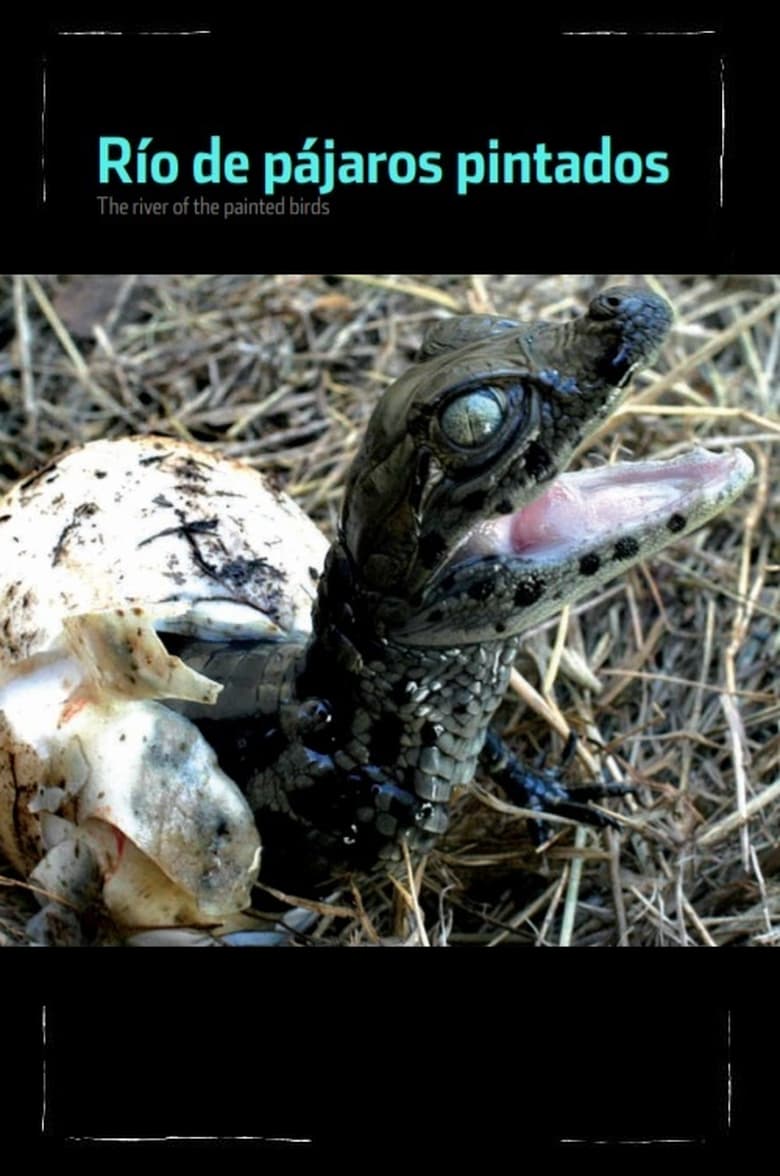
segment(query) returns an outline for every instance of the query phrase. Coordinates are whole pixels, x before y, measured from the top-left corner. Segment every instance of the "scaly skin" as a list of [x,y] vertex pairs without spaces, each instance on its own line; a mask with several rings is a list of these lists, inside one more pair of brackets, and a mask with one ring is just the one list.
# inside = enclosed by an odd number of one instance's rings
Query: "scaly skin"
[[[307,649],[288,649],[286,701],[268,731],[236,719],[234,751],[223,767],[243,784],[253,805],[264,844],[263,880],[300,890],[300,878],[324,874],[335,859],[364,865],[379,857],[398,857],[402,838],[414,849],[428,849],[446,828],[453,789],[472,780],[480,755],[513,796],[523,793],[540,810],[547,794],[560,811],[589,813],[562,788],[507,762],[495,736],[485,745],[490,721],[503,696],[522,631],[705,521],[738,495],[750,475],[749,459],[703,455],[674,463],[614,467],[617,495],[613,506],[604,485],[614,473],[560,477],[578,444],[617,406],[635,369],[652,362],[671,325],[671,308],[652,293],[616,288],[595,297],[585,315],[569,322],[525,324],[486,316],[457,317],[436,326],[424,343],[420,362],[391,386],[378,403],[349,476],[338,538],[329,552],[314,613],[314,635]],[[682,488],[656,504],[655,490],[676,478]],[[569,498],[582,515],[582,524],[569,521]],[[549,542],[550,516],[562,537]],[[561,521],[555,514],[556,494],[565,506]],[[213,664],[198,667],[217,678]]]

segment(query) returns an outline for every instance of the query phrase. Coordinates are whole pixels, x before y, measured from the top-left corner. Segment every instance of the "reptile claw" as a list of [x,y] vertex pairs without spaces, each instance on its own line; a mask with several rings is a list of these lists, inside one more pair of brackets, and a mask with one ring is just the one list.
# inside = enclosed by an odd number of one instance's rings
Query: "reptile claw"
[[578,737],[572,733],[566,743],[559,767],[530,769],[524,766],[495,732],[489,731],[481,758],[482,764],[514,804],[538,812],[540,818],[529,821],[532,838],[537,846],[550,839],[550,831],[544,820],[544,813],[560,815],[599,828],[610,827],[617,828],[619,823],[601,811],[590,807],[585,801],[623,795],[634,791],[633,787],[613,782],[596,782],[571,790],[561,782],[565,771],[573,759]]

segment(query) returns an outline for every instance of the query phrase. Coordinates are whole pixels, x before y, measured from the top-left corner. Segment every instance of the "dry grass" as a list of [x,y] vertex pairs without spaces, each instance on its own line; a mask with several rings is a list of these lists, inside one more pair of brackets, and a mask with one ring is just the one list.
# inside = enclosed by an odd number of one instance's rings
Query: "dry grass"
[[[529,318],[580,310],[596,290],[607,284],[647,282],[675,304],[678,322],[655,371],[641,374],[628,401],[592,446],[604,456],[669,456],[694,444],[747,446],[759,473],[746,495],[723,516],[566,614],[529,634],[502,718],[512,741],[527,756],[549,748],[553,763],[571,728],[581,736],[572,783],[602,772],[636,786],[636,796],[616,806],[621,830],[604,834],[562,823],[550,845],[537,852],[521,817],[481,782],[457,798],[450,833],[424,863],[408,861],[395,879],[380,871],[341,885],[332,912],[323,906],[311,935],[326,942],[359,943],[650,945],[774,944],[780,942],[780,628],[780,424],[775,374],[780,344],[780,284],[776,277],[533,276],[473,277],[148,276],[7,278],[0,289],[0,490],[76,441],[148,431],[195,439],[249,462],[279,480],[329,534],[333,532],[345,473],[378,393],[409,364],[428,320],[455,311],[492,311]],[[35,899],[7,871],[0,895],[0,938],[18,943]]]

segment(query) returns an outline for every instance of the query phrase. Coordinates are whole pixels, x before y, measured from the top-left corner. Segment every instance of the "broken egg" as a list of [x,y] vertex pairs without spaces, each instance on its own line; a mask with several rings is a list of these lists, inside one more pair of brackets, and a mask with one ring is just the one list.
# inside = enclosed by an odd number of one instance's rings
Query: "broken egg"
[[206,926],[231,928],[248,905],[260,863],[260,841],[249,805],[193,722],[165,705],[167,699],[214,704],[221,688],[168,651],[158,633],[190,634],[204,640],[274,640],[310,630],[310,611],[328,543],[290,498],[272,488],[257,471],[192,444],[160,437],[136,437],[84,444],[16,485],[0,502],[0,851],[32,884],[42,904],[53,901],[79,911],[100,900],[119,927]]

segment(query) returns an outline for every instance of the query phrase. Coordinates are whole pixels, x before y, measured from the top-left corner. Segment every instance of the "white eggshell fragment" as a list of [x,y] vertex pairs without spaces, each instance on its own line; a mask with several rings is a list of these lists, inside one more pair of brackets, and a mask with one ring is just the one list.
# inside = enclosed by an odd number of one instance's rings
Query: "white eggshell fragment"
[[95,442],[77,449],[17,485],[0,502],[0,850],[43,894],[80,909],[99,895],[117,923],[132,927],[226,925],[248,904],[260,863],[259,839],[248,804],[195,725],[161,703],[166,698],[213,704],[221,688],[167,651],[157,631],[192,634],[204,639],[277,640],[292,632],[307,633],[317,577],[327,549],[325,539],[289,498],[271,488],[256,471],[187,443],[154,437]]
[[221,687],[206,677],[187,666],[177,656],[169,654],[149,622],[153,612],[138,606],[63,618],[65,643],[79,662],[84,675],[83,691],[90,697],[185,699],[209,705],[216,701]]

